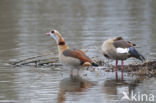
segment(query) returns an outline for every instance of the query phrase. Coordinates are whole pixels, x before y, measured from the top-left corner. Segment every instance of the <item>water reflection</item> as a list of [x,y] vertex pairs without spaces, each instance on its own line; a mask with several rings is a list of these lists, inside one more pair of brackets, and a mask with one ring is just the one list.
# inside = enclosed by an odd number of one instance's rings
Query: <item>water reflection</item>
[[64,78],[64,79],[60,81],[59,86],[58,101],[58,103],[60,103],[66,100],[67,97],[66,96],[67,93],[72,92],[83,92],[87,90],[87,88],[90,88],[95,85],[93,82],[86,80],[81,77],[77,75],[78,76],[71,76],[67,78]]
[[111,99],[117,100],[122,99],[120,98],[124,95],[121,93],[125,92],[130,95],[132,90],[133,91],[135,92],[135,90],[139,84],[143,81],[144,78],[140,77],[136,77],[135,79],[128,80],[124,80],[113,78],[115,79],[109,79],[104,82],[103,89],[104,94],[107,94],[106,97],[108,100],[113,100]]

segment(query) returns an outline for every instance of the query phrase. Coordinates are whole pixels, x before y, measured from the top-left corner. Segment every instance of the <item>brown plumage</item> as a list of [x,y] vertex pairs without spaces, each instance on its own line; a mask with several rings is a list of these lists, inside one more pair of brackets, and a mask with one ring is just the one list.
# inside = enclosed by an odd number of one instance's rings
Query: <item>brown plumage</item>
[[122,48],[127,48],[133,46],[131,44],[124,40],[116,40],[118,41],[114,41],[113,44],[115,48],[121,47]]
[[110,39],[109,39],[105,41],[104,42],[101,48],[104,56],[109,59],[113,59],[116,60],[116,69],[115,69],[117,72],[117,68],[118,60],[121,60],[122,61],[121,66],[123,71],[123,61],[131,57],[134,57],[142,61],[143,61],[146,59],[139,53],[138,52],[134,47],[136,45],[134,44],[133,43],[129,41],[125,41],[122,37],[118,36],[118,37]]
[[[122,48],[126,48],[134,46],[136,46],[136,44],[133,44],[133,43],[129,41],[125,41],[121,36],[118,36],[112,39],[111,39],[105,41],[109,42],[113,44],[115,48],[122,47]],[[109,57],[109,56],[106,51],[106,54],[104,50],[103,51],[102,49],[103,54],[106,58],[111,59],[111,57]],[[103,47],[101,48],[103,49]],[[129,57],[129,56],[128,55],[128,57]]]
[[83,63],[87,62],[92,63],[93,62],[89,57],[85,55],[85,53],[80,50],[72,49],[74,50],[68,49],[64,51],[63,54],[64,56],[76,58],[78,59]]
[[71,68],[72,69],[77,68],[75,69],[79,69],[82,66],[89,66],[93,65],[94,66],[99,66],[91,60],[88,56],[86,56],[85,52],[81,51],[83,50],[74,49],[70,49],[66,44],[62,36],[58,31],[54,30],[53,30],[50,32],[46,34],[48,35],[54,39],[55,39],[58,45],[59,57],[60,60],[64,66],[67,66]]
[[126,42],[127,45],[127,43],[131,46],[135,46],[137,45],[129,41],[125,41],[121,36],[116,36],[118,37],[113,38],[113,41],[120,41],[120,40],[124,42]]
[[102,46],[102,50],[105,57],[106,56],[108,58],[118,60],[125,60],[130,57],[134,57],[138,59],[143,61],[144,59],[144,57],[136,51],[134,47],[136,45],[134,44],[133,43],[129,41],[125,41],[122,37],[118,36],[118,37],[110,39],[109,39],[105,41],[104,42]]
[[122,40],[124,39],[120,36],[118,36],[112,39],[114,41]]

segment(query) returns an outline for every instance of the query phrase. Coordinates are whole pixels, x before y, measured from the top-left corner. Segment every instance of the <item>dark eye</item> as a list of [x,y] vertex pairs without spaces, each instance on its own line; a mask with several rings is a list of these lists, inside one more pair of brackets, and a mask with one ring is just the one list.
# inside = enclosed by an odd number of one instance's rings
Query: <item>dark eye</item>
[[54,30],[52,30],[51,33],[54,33]]

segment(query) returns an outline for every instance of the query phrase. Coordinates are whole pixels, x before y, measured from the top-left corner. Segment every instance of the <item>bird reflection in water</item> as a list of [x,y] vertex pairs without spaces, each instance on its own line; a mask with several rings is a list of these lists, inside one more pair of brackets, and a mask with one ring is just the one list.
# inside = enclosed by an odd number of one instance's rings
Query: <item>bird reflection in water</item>
[[90,88],[95,85],[94,83],[84,79],[78,75],[76,76],[71,76],[67,78],[64,78],[64,79],[60,81],[59,86],[58,101],[58,103],[63,103],[61,102],[65,101],[66,98],[65,95],[67,92],[83,92],[88,88]]
[[[138,78],[133,79],[135,80],[129,80],[111,79],[105,81],[103,87],[103,91],[106,95],[106,98],[109,100],[113,100],[117,99],[117,100],[121,98],[123,92],[128,92],[126,93],[131,94],[131,91],[135,91],[135,89],[141,81],[143,81],[144,78],[138,77]],[[117,97],[118,96],[120,97]]]

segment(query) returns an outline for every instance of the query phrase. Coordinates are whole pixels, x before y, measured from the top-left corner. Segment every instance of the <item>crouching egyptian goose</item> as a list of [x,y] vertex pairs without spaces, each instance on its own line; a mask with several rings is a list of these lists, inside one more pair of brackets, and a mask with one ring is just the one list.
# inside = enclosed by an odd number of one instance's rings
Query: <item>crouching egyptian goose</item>
[[65,42],[62,36],[58,31],[54,30],[53,30],[47,33],[46,34],[51,37],[55,40],[56,40],[58,48],[59,54],[59,59],[63,65],[68,67],[71,68],[71,76],[72,74],[72,70],[74,69],[78,69],[78,71],[81,66],[99,66],[94,62],[87,56],[86,56],[85,52],[81,51],[83,50],[74,49],[70,49]]
[[103,44],[101,48],[104,56],[109,59],[113,59],[116,60],[115,71],[117,71],[117,68],[118,60],[121,60],[121,69],[123,72],[123,63],[124,63],[123,61],[131,57],[133,57],[142,61],[143,61],[146,59],[139,53],[138,52],[134,47],[136,45],[134,44],[129,41],[125,41],[122,37],[118,36],[118,37],[111,39],[109,39],[103,42]]

